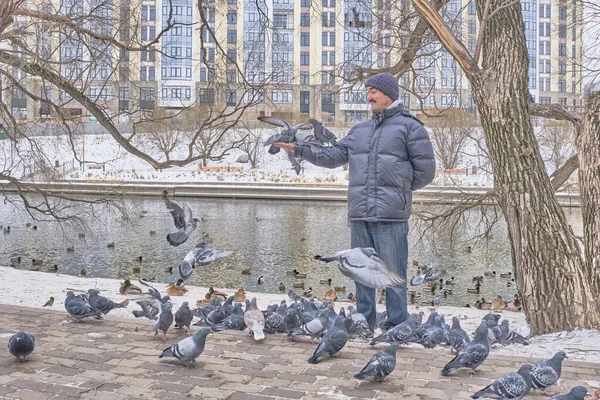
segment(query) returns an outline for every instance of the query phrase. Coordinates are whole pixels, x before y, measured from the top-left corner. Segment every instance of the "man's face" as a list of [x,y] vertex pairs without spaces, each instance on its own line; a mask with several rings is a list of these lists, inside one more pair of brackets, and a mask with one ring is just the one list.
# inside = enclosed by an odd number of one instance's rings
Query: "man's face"
[[371,106],[372,111],[380,111],[386,109],[393,103],[392,99],[380,91],[371,87],[367,87],[367,97],[368,101]]

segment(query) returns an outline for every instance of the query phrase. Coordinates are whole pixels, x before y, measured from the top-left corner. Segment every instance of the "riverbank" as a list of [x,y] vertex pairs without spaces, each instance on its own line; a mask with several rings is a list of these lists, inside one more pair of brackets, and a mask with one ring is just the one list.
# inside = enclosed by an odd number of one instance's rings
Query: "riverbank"
[[[117,302],[124,300],[126,297],[119,294],[120,283],[117,279],[89,278],[51,273],[20,270],[8,267],[0,267],[0,304],[4,304],[37,308],[42,308],[51,295],[56,299],[50,309],[63,311],[66,292],[70,290],[81,293],[91,288],[99,289],[101,294]],[[500,346],[493,349],[493,354],[545,358],[560,350],[567,352],[570,360],[575,360],[600,363],[600,332],[596,330],[577,330],[570,332],[564,332],[532,337],[528,346],[516,344],[507,346]],[[473,332],[488,311],[459,307],[438,307],[437,311],[450,321],[453,316],[458,316],[464,329],[468,332]],[[172,297],[174,308],[178,308],[185,300],[193,307],[197,300],[203,299],[208,288],[188,286],[188,292],[183,296]],[[508,319],[513,330],[526,335],[529,329],[523,313],[505,311],[501,313],[502,319]],[[257,297],[259,308],[264,309],[270,304],[278,303],[288,296],[284,294],[271,294],[248,292],[247,298]],[[115,310],[110,314],[116,317],[134,319],[131,311],[140,308],[133,301],[124,309]],[[429,307],[408,306],[410,312],[423,311],[427,314],[431,313]],[[164,295],[167,283],[151,283]],[[214,288],[232,296],[238,288]],[[344,307],[351,304],[337,301],[336,308]],[[386,307],[378,304],[378,309],[383,311]],[[419,345],[413,344],[409,347],[423,348]],[[62,323],[70,323],[67,318]]]

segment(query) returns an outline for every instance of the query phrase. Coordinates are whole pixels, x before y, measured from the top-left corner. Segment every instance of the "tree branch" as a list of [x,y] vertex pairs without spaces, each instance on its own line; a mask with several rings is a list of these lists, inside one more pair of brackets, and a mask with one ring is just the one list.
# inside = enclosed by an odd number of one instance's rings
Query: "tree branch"
[[477,40],[476,47],[474,55],[474,62],[479,66],[479,58],[480,58],[486,24],[489,18],[489,13],[491,5],[492,0],[486,0],[483,16],[480,22],[480,27]]
[[551,183],[554,190],[557,191],[569,178],[578,168],[579,164],[578,155],[574,154],[559,168],[551,175],[552,177]]
[[422,19],[428,22],[430,26],[446,49],[458,62],[465,73],[475,74],[480,70],[478,65],[460,40],[454,34],[439,14],[427,0],[412,0],[413,5],[420,14]]
[[576,131],[582,120],[581,117],[574,114],[568,111],[564,106],[557,104],[544,104],[530,103],[529,106],[531,115],[541,117],[557,120],[568,121],[575,125]]

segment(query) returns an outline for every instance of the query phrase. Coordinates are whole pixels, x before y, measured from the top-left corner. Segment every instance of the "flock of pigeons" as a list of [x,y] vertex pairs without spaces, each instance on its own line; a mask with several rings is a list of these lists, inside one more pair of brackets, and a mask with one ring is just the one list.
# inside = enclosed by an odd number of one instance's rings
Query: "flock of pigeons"
[[[186,329],[188,336],[163,351],[158,357],[173,357],[190,367],[195,365],[195,360],[204,350],[206,339],[209,334],[226,330],[249,330],[255,340],[263,340],[266,334],[286,334],[292,340],[298,337],[309,337],[318,344],[308,363],[317,364],[327,357],[334,357],[341,351],[349,340],[360,339],[370,341],[370,345],[389,343],[389,348],[374,354],[362,370],[353,377],[361,380],[371,377],[382,382],[396,367],[396,353],[399,346],[409,343],[417,343],[428,349],[443,345],[449,346],[455,355],[441,371],[444,377],[462,368],[470,368],[473,374],[485,362],[494,343],[505,345],[515,343],[528,344],[526,338],[511,330],[507,319],[499,323],[500,315],[490,313],[484,317],[473,338],[461,328],[459,318],[453,317],[451,326],[447,325],[443,316],[434,311],[422,323],[423,313],[413,314],[405,321],[375,337],[364,316],[351,306],[336,312],[330,299],[319,303],[315,298],[307,299],[289,290],[290,305],[286,300],[269,306],[263,312],[258,308],[256,298],[237,303],[233,296],[226,298],[208,296],[205,303],[192,310],[186,301],[174,314],[170,296],[164,296],[147,282],[140,280],[142,288],[129,284],[122,293],[128,294],[128,299],[120,304],[100,295],[96,289],[89,289],[87,293],[76,295],[71,291],[67,292],[64,306],[71,317],[78,322],[86,318],[100,319],[114,309],[127,307],[130,298],[142,309],[132,311],[135,317],[144,317],[155,321],[153,328],[156,337],[161,330],[164,342],[173,322],[178,330]],[[517,371],[505,375],[474,394],[472,398],[522,399],[533,389],[547,389],[560,379],[562,362],[566,357],[565,352],[558,352],[550,359],[541,361],[533,366],[525,364]],[[405,284],[405,280],[389,270],[371,248],[356,248],[314,258],[326,262],[336,261],[343,274],[370,287],[392,290]],[[233,251],[217,251],[207,242],[198,243],[186,256],[178,268],[182,279],[189,278],[196,266],[206,265],[232,255]],[[177,230],[167,235],[167,241],[174,246],[182,245],[195,230],[198,222],[187,205],[180,206],[169,200],[164,200],[172,215]],[[33,352],[36,342],[32,335],[19,331],[9,339],[8,350],[20,362]],[[585,398],[588,394],[585,387],[576,386],[567,394],[557,396],[552,399],[576,400]],[[440,278],[436,273],[429,271],[413,279],[412,284],[419,285]],[[386,316],[384,312],[377,315],[378,327],[383,327]],[[193,325],[201,328],[193,336],[191,327],[194,317],[199,319]]]

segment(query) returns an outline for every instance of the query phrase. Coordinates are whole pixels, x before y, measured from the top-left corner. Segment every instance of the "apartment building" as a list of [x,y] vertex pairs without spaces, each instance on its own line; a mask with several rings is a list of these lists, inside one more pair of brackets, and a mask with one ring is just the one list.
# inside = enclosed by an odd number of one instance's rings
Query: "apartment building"
[[[356,68],[387,67],[394,64],[407,44],[411,27],[402,17],[412,10],[409,0],[102,0],[29,0],[27,6],[75,19],[83,15],[94,15],[85,26],[99,34],[116,38],[122,43],[131,43],[132,48],[151,43],[144,51],[127,51],[101,40],[82,40],[80,35],[66,28],[52,33],[49,24],[40,24],[36,38],[40,59],[47,61],[60,61],[60,75],[74,82],[81,82],[83,92],[109,116],[124,124],[139,114],[160,112],[173,113],[189,107],[225,110],[251,104],[244,112],[251,118],[261,114],[275,114],[296,120],[309,115],[325,121],[353,123],[368,118],[369,110],[364,89],[356,78]],[[523,18],[530,60],[529,79],[531,96],[538,103],[558,103],[571,107],[582,106],[583,92],[580,66],[582,58],[581,11],[571,0],[521,0]],[[400,77],[401,101],[416,112],[433,107],[459,107],[475,112],[468,82],[452,57],[434,42],[422,49],[412,72]],[[88,112],[70,94],[16,70],[12,73],[41,95],[39,101],[33,100],[16,87],[3,83],[14,118],[34,120],[51,118],[50,100],[61,107],[65,115],[84,117]],[[444,18],[471,52],[475,51],[479,26],[474,2],[467,0],[450,0],[444,10]],[[27,18],[19,17],[14,24],[28,24]],[[91,115],[88,122],[97,123]]]

